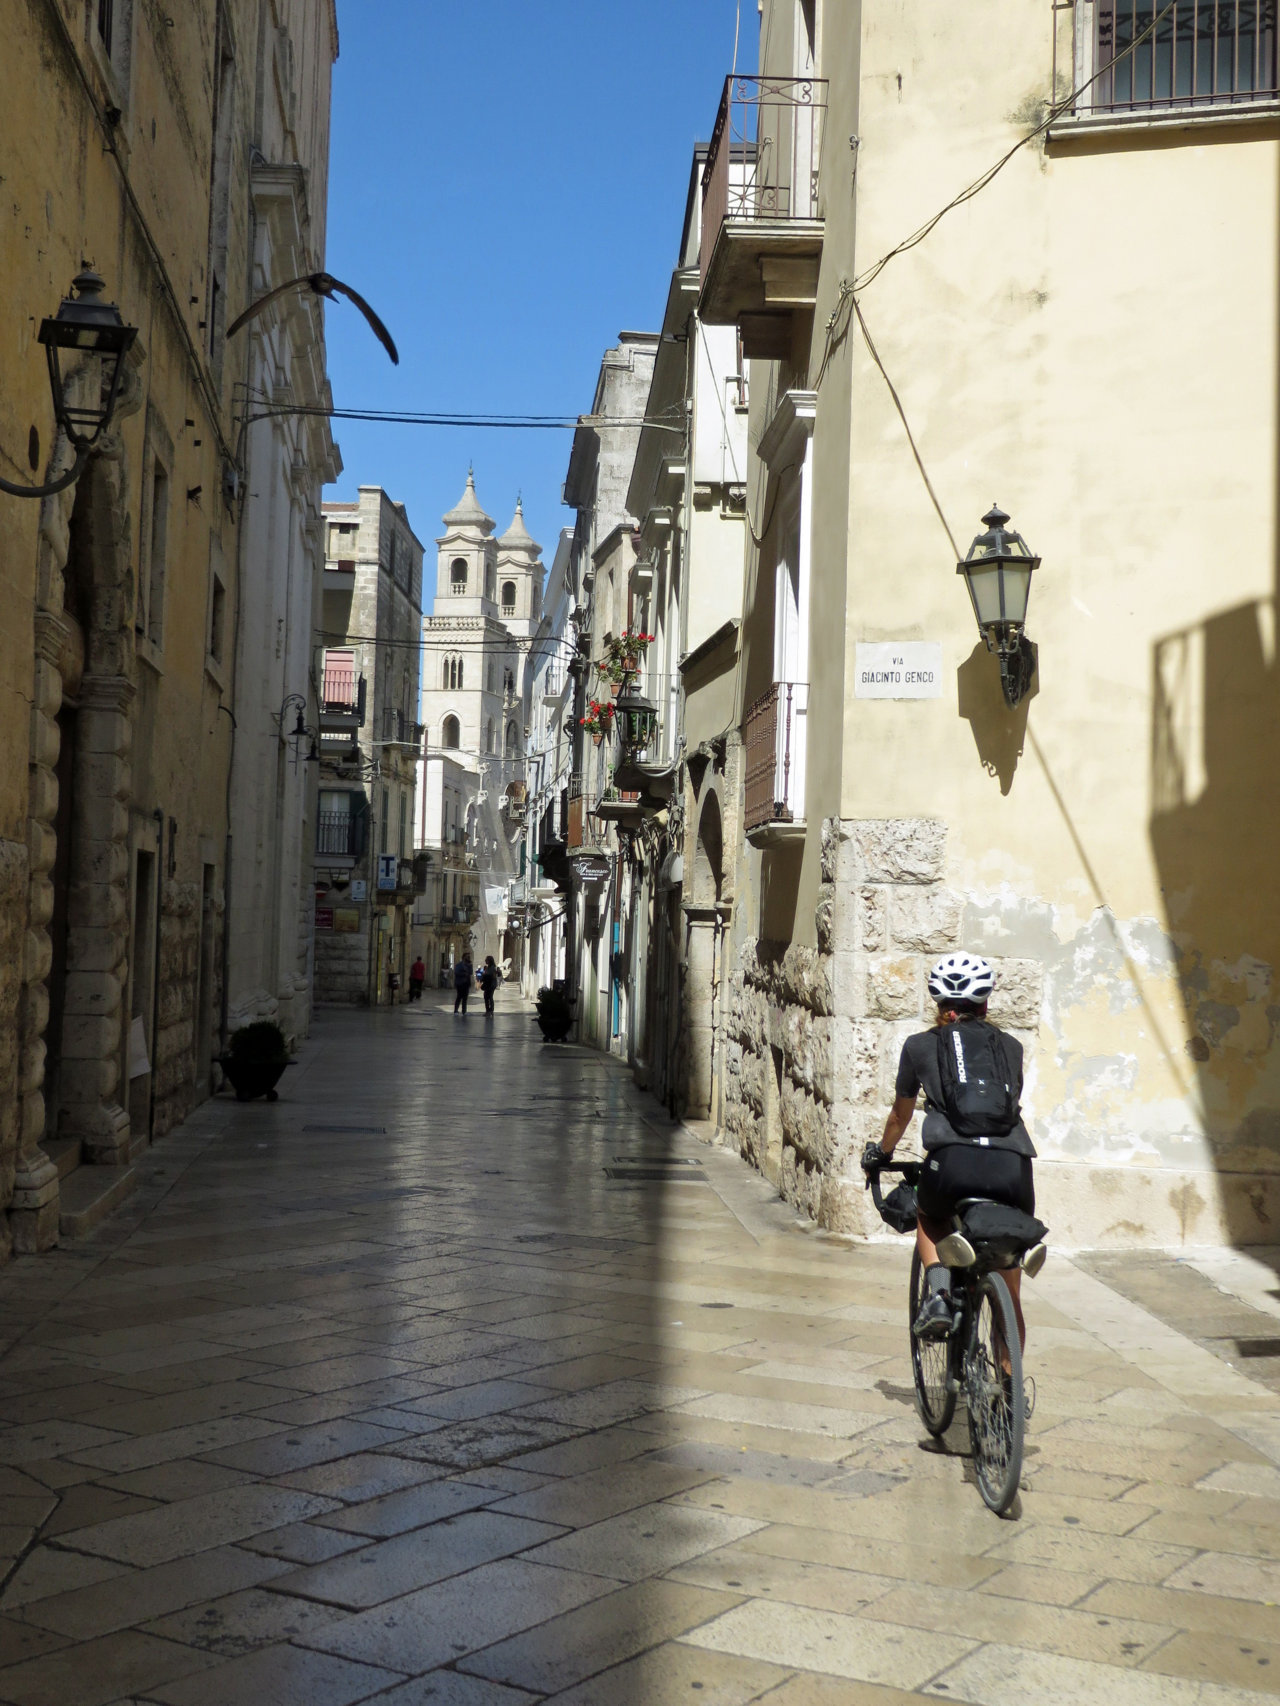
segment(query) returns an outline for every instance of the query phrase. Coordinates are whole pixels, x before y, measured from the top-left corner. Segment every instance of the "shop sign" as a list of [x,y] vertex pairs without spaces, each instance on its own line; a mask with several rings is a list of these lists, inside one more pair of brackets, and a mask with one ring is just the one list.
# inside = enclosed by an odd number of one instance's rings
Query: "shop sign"
[[333,910],[333,930],[338,933],[358,933],[360,926],[360,914],[358,910],[353,908],[341,908]]
[[585,887],[599,887],[608,880],[611,870],[611,861],[605,856],[589,856],[573,860],[573,868],[581,885]]
[[315,910],[315,929],[330,931],[334,928],[334,909],[318,907]]

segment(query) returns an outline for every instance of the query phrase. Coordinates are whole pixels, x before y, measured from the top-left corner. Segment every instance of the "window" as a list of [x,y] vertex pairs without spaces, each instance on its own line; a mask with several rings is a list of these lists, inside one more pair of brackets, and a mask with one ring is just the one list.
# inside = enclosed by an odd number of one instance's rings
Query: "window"
[[505,695],[509,698],[513,698],[515,693],[515,678],[514,671],[508,667],[503,671],[503,690]]
[[170,486],[168,468],[173,449],[167,434],[153,413],[148,417],[148,450],[144,464],[143,531],[140,547],[140,566],[135,624],[137,632],[157,648],[162,648],[165,610],[165,589]]
[[494,597],[495,577],[494,569],[492,565],[487,565],[485,576],[485,596],[488,600],[492,601]]
[[491,717],[487,720],[486,729],[486,753],[493,754],[495,750],[495,727],[493,718]]
[[1232,103],[1277,95],[1275,0],[1179,0],[1147,36],[1164,0],[1096,0],[1096,69],[1119,61],[1099,79],[1094,97],[1097,107],[1133,111],[1155,111],[1172,106]]
[[511,757],[519,756],[519,726],[514,720],[508,723],[506,733],[506,756]]
[[407,794],[402,791],[400,796],[399,807],[399,857],[405,860],[408,856],[408,841]]
[[459,656],[451,656],[443,659],[442,680],[442,688],[447,691],[460,690],[464,688],[464,659]]
[[449,715],[444,720],[442,726],[442,746],[446,749],[458,749],[460,744],[460,726],[457,716]]
[[209,629],[207,640],[207,655],[215,664],[222,665],[224,661],[226,589],[222,573],[223,564],[220,544],[215,536],[211,542]]
[[324,709],[338,711],[354,710],[360,701],[356,672],[356,653],[351,648],[334,648],[326,651],[323,658],[321,703]]
[[450,590],[452,595],[466,595],[468,582],[468,567],[465,559],[458,558],[453,560],[450,567]]
[[364,851],[365,826],[367,822],[368,802],[364,795],[338,790],[321,790],[318,797],[316,847],[317,855],[358,856]]
[[97,0],[97,23],[98,33],[106,52],[110,56],[113,44],[114,0]]
[[516,607],[516,583],[512,581],[505,581],[502,586],[501,593],[501,607],[503,615],[514,615]]
[[388,842],[390,811],[390,797],[388,787],[383,787],[381,791],[380,836],[380,851],[383,856],[389,851]]

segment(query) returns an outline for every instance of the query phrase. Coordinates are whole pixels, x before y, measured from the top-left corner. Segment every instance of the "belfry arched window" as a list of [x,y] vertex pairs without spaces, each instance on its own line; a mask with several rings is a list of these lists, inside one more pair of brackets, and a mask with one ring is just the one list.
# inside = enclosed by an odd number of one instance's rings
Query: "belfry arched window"
[[503,615],[514,615],[516,607],[516,582],[508,580],[502,584],[501,595],[501,610]]
[[468,580],[468,566],[466,560],[461,558],[455,558],[450,565],[450,590],[452,595],[466,595]]
[[464,686],[464,659],[459,656],[450,656],[443,659],[442,680],[442,688],[448,691],[461,690]]
[[442,747],[446,749],[458,749],[460,745],[460,726],[457,716],[449,715],[443,720],[441,741]]
[[506,731],[506,757],[512,757],[517,756],[519,751],[519,726],[514,720],[508,723]]

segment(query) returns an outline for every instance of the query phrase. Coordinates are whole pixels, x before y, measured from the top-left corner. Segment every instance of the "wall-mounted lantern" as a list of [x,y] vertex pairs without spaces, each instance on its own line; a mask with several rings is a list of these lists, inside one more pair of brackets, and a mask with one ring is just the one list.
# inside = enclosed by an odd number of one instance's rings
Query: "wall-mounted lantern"
[[647,750],[654,736],[657,725],[657,709],[653,702],[643,695],[635,684],[634,677],[629,675],[625,680],[614,703],[615,716],[624,753],[633,757]]
[[[40,497],[54,494],[74,483],[84,469],[88,454],[110,425],[117,403],[127,354],[137,335],[137,328],[125,324],[116,305],[102,300],[104,281],[92,268],[85,266],[72,282],[73,295],[63,299],[55,316],[42,321],[37,340],[45,346],[55,419],[77,453],[72,468],[56,479],[40,487],[21,486],[0,479],[0,490],[15,496]],[[64,361],[87,356],[99,358],[98,383],[87,388],[88,401],[74,404],[67,399]]]
[[986,531],[974,539],[964,560],[957,564],[957,573],[964,576],[980,632],[988,649],[998,656],[1004,696],[1009,707],[1016,706],[1029,690],[1036,666],[1036,648],[1024,633],[1032,574],[1040,565],[1041,559],[1033,554],[1021,535],[1005,526],[1011,518],[996,505],[982,518]]

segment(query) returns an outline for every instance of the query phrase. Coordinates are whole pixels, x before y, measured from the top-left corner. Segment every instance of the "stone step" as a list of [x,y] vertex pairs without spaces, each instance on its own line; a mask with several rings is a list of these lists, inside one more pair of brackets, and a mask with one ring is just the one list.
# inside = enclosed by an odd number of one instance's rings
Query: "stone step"
[[61,1182],[59,1232],[62,1239],[71,1240],[84,1235],[94,1228],[132,1192],[137,1183],[137,1172],[134,1166],[103,1166],[83,1165]]
[[64,1179],[81,1165],[82,1157],[82,1147],[80,1139],[68,1138],[57,1138],[45,1141],[41,1146],[46,1154],[56,1167],[59,1179]]

